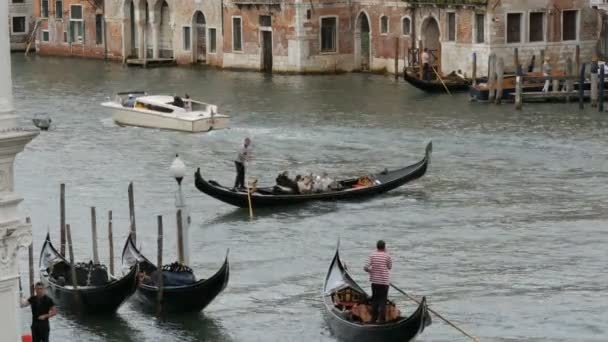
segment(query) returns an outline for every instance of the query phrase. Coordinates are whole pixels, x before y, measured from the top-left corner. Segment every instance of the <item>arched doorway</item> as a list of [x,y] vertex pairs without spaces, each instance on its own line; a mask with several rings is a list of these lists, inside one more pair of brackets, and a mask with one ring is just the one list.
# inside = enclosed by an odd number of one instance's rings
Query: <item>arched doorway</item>
[[427,17],[422,23],[420,33],[421,31],[421,38],[423,46],[419,48],[428,48],[430,52],[433,57],[431,61],[432,64],[438,64],[441,57],[441,52],[440,33],[439,26],[436,19],[433,17]]
[[141,5],[141,3],[137,9],[135,2],[131,0],[124,0],[123,5],[123,19],[127,20],[123,28],[123,59],[127,59],[133,57],[138,57],[139,43],[140,38],[138,28],[136,24],[139,16],[143,14],[144,9]]
[[193,62],[200,62],[204,63],[206,60],[206,22],[204,14],[200,11],[196,11],[193,17],[193,36],[194,34],[193,40],[194,44],[193,49]]
[[371,48],[371,35],[369,22],[367,14],[365,12],[361,12],[357,18],[355,32],[355,49],[356,53],[355,58],[355,63],[357,67],[361,70],[370,70]]
[[160,30],[159,53],[161,58],[173,58],[173,31],[171,27],[171,17],[170,8],[167,1],[163,1],[160,8]]

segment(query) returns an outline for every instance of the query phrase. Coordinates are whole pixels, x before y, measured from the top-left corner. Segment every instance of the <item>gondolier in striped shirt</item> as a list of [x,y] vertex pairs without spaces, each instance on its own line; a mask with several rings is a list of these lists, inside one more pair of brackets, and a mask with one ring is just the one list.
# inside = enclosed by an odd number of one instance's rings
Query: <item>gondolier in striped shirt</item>
[[383,323],[385,320],[385,310],[390,281],[390,271],[392,268],[392,260],[390,256],[386,251],[385,243],[382,239],[377,242],[377,250],[370,255],[367,263],[363,269],[370,274],[370,281],[372,284],[372,322],[376,322]]
[[251,141],[249,137],[245,138],[243,147],[239,149],[235,162],[236,172],[236,177],[234,187],[234,189],[245,188],[245,163],[251,160]]

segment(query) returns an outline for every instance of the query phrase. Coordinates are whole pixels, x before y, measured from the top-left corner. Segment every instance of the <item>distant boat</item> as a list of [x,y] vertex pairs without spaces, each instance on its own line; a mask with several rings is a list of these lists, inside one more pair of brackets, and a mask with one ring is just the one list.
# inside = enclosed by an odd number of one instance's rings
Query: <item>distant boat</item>
[[404,80],[413,86],[419,89],[428,93],[446,93],[446,88],[451,92],[467,91],[472,81],[465,79],[458,77],[447,77],[443,78],[443,83],[440,79],[430,80],[423,80],[418,78],[417,75],[405,69],[404,74]]
[[35,126],[41,130],[46,131],[48,130],[50,126],[52,121],[49,115],[45,113],[43,114],[36,114],[32,120]]
[[213,129],[223,129],[229,127],[229,115],[219,114],[217,106],[190,99],[165,95],[149,95],[145,92],[138,91],[136,92],[126,92],[118,93],[113,101],[108,101],[101,104],[102,106],[113,110],[113,119],[118,125],[165,129],[196,133],[209,131]]

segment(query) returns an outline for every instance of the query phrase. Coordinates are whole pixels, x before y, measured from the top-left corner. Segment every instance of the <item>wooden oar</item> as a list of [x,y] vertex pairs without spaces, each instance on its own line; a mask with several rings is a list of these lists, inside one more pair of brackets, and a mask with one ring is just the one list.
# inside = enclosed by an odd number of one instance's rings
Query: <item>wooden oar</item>
[[452,95],[447,86],[444,82],[440,75],[439,74],[433,66],[431,66],[431,67],[441,82],[444,87],[446,91],[449,95]]
[[[466,332],[448,320],[441,316],[441,315],[430,308],[427,308],[428,310],[429,311],[448,324],[466,336],[472,339],[473,341],[478,342],[479,340],[478,338],[471,335]],[[389,284],[396,290],[405,296],[409,299],[415,302],[420,306],[420,302],[393,284]]]
[[250,181],[248,188],[247,186],[247,190],[248,202],[250,219],[253,219],[253,212],[252,205],[251,194],[252,190],[255,191],[255,187],[257,183],[257,179],[252,180],[254,181]]

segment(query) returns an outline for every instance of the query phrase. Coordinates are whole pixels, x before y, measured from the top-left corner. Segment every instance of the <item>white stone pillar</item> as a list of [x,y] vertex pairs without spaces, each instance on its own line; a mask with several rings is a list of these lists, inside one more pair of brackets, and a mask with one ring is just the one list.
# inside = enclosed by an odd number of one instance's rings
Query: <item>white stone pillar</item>
[[[13,164],[16,154],[22,151],[27,143],[37,135],[39,131],[32,131],[22,130],[17,127],[17,116],[13,114],[12,99],[12,86],[8,16],[0,14],[0,329],[2,341],[21,341],[21,326],[18,318],[19,292],[19,273],[17,267],[17,252],[20,247],[28,247],[31,243],[31,225],[21,222],[17,208],[22,199],[17,194],[13,193]],[[8,1],[0,1],[0,13],[8,13]]]
[[149,14],[149,17],[152,30],[152,58],[157,59],[159,58],[160,28],[160,10],[159,5],[158,7],[155,1],[154,4],[150,8],[151,10]]
[[309,56],[309,48],[307,32],[304,26],[304,22],[306,20],[307,11],[309,7],[308,3],[301,0],[295,0],[293,4],[295,12],[294,29],[293,38],[288,40],[288,60],[289,64],[288,69],[298,72],[304,71],[304,65]]
[[135,19],[137,31],[137,39],[138,55],[138,59],[145,59],[146,43],[145,44],[146,39],[145,34],[146,15],[145,10],[145,4],[141,4],[139,0],[134,0],[133,4],[135,9]]

